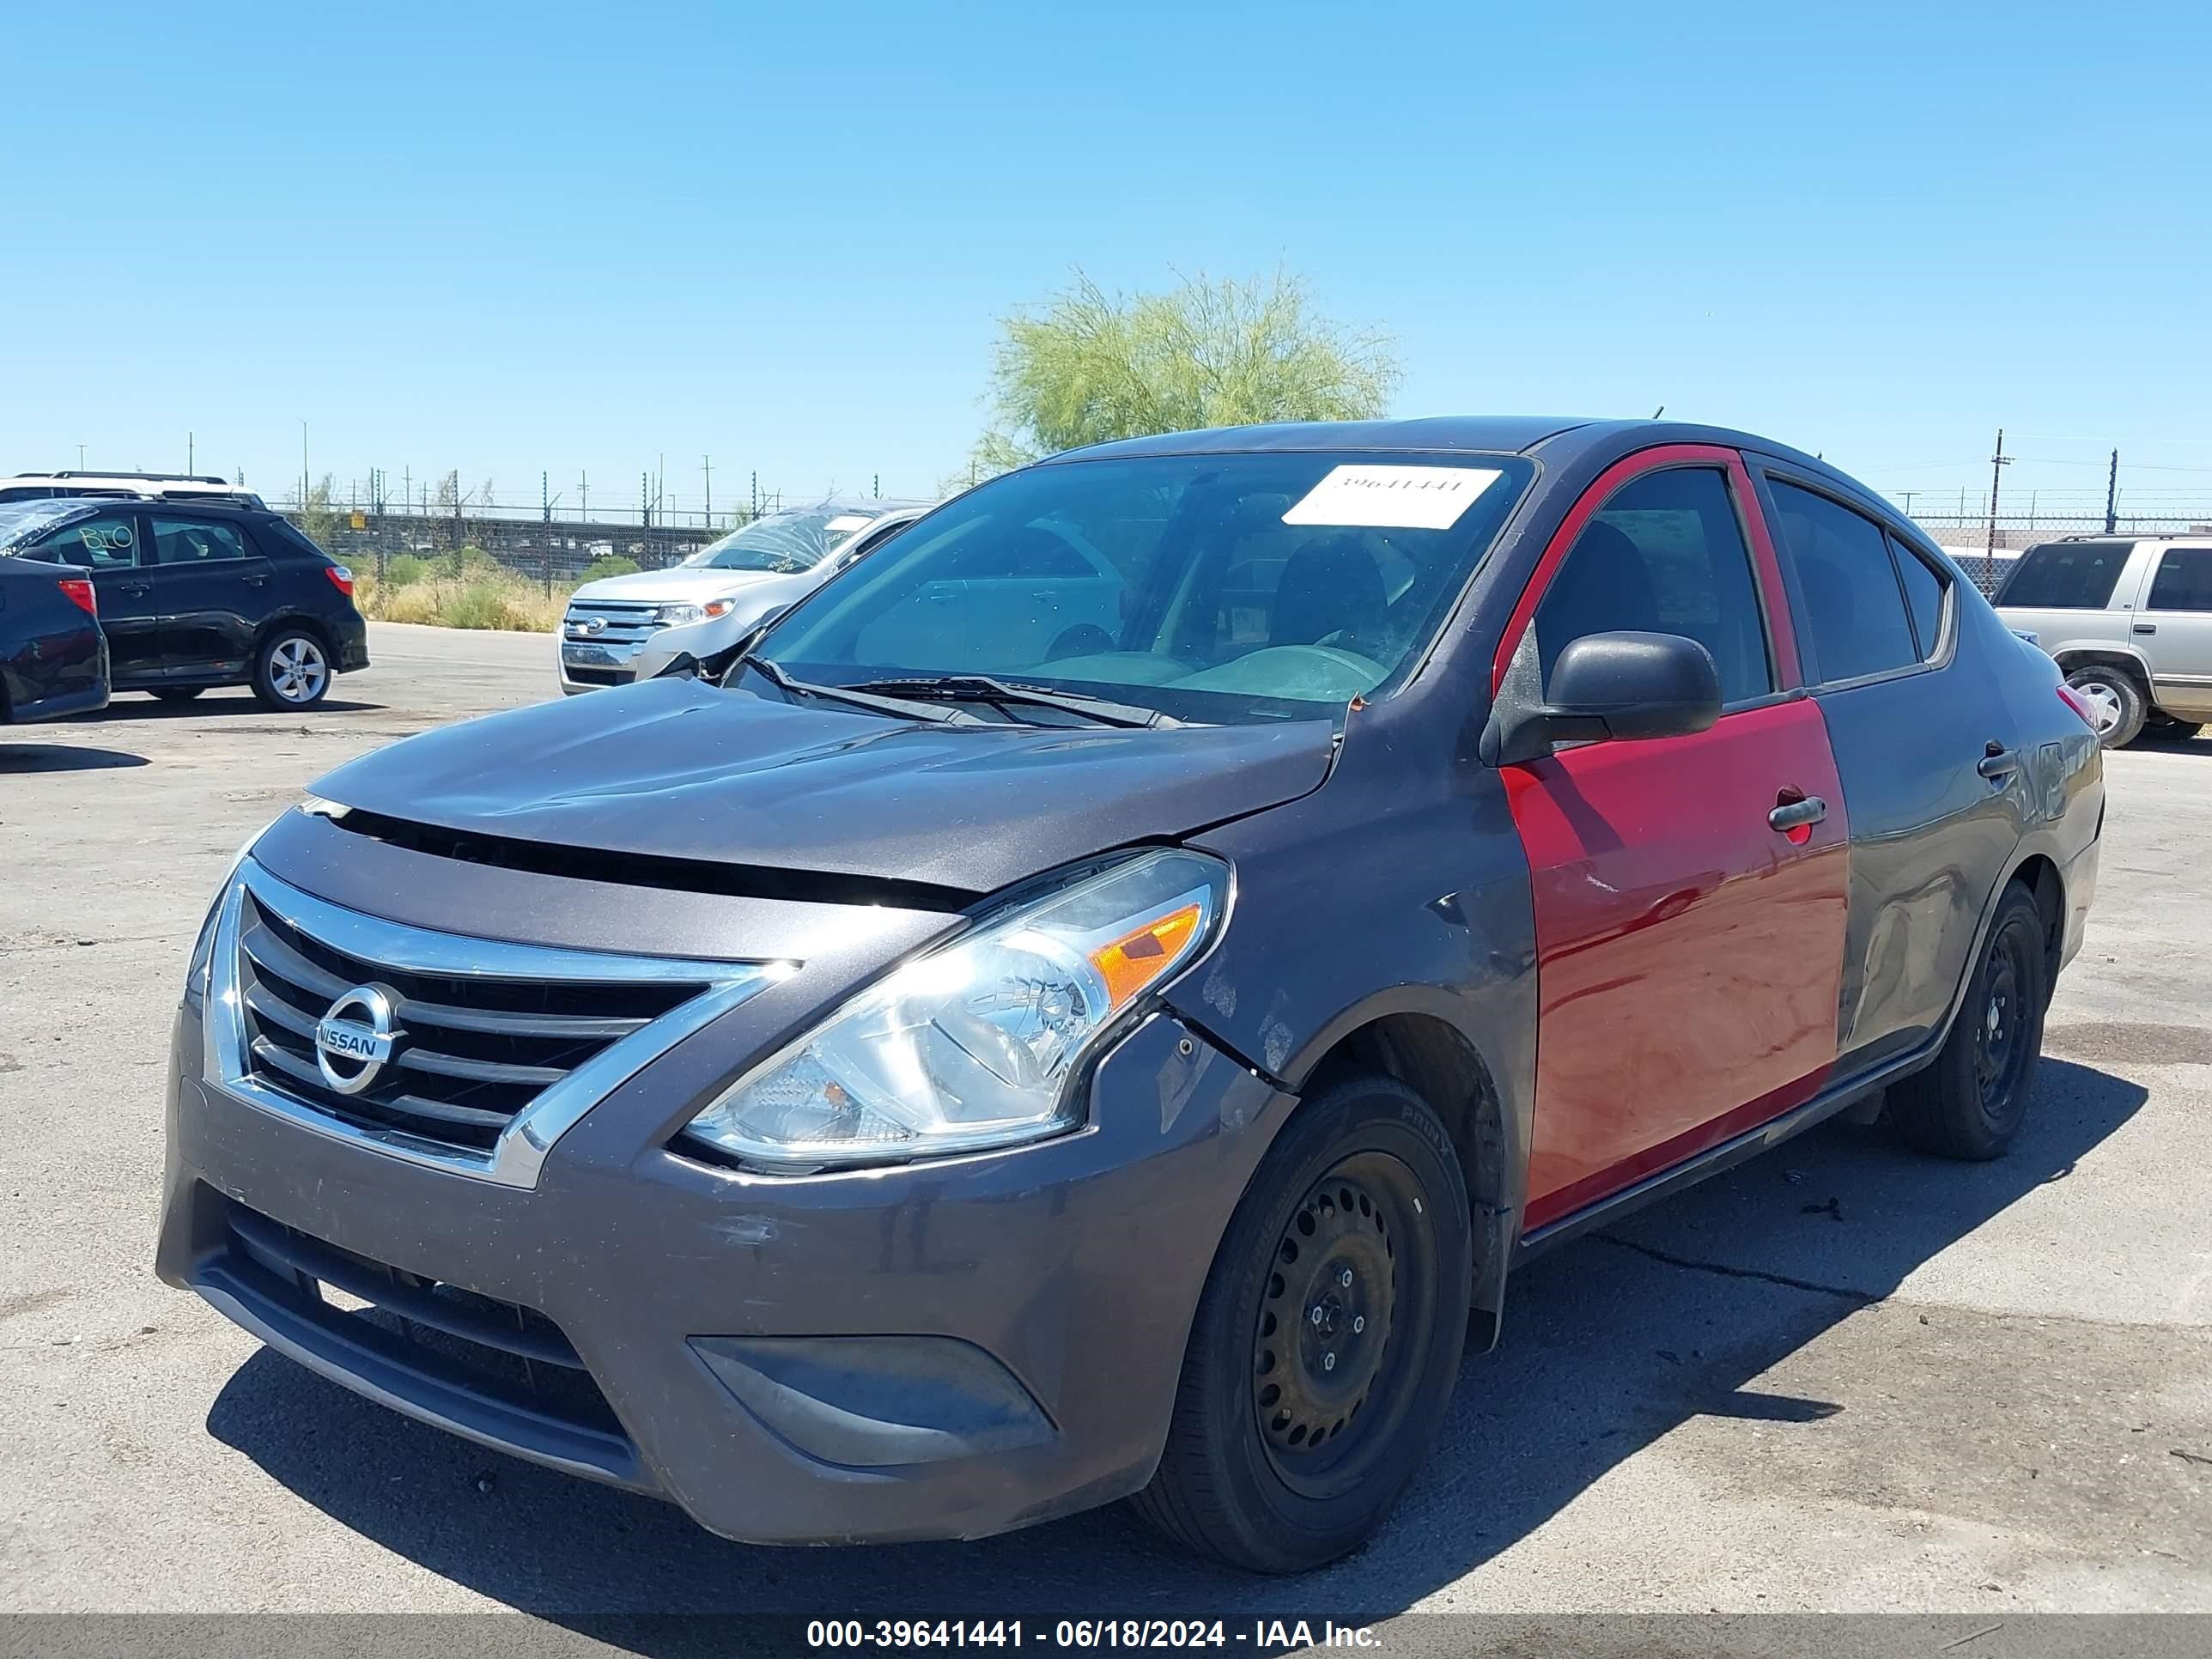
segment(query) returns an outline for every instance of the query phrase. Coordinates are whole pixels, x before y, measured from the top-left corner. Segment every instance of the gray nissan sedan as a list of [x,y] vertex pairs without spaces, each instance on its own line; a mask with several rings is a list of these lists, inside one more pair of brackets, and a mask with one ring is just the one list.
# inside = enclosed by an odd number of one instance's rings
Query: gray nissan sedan
[[263,833],[222,883],[193,950],[173,1043],[160,1272],[301,1364],[395,1409],[524,1458],[672,1500],[730,1538],[780,1544],[976,1537],[1125,1498],[1171,1538],[1246,1569],[1290,1572],[1357,1547],[1418,1475],[1468,1345],[1497,1340],[1514,1270],[1534,1253],[1845,1112],[1950,1158],[2001,1156],[2028,1110],[2046,1003],[2093,902],[2104,806],[2099,744],[2078,697],[1906,518],[1834,468],[1747,434],[1667,423],[1476,418],[1194,433],[1079,451],[996,479],[933,510],[754,636],[654,680],[427,732],[341,768]]

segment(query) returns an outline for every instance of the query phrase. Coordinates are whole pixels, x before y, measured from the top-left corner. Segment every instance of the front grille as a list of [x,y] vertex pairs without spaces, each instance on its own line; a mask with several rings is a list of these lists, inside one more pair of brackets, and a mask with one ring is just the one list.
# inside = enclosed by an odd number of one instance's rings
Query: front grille
[[[643,642],[659,630],[658,605],[652,604],[579,599],[571,601],[566,612],[562,637],[569,641],[613,647],[632,646]],[[602,625],[597,632],[589,631],[589,624],[596,621]]]
[[[471,1402],[475,1423],[527,1455],[553,1450],[618,1479],[634,1460],[634,1449],[614,1412],[564,1333],[541,1311],[374,1261],[210,1192],[209,1200],[221,1206],[221,1246],[198,1270],[198,1279],[254,1305],[259,1319],[333,1364],[342,1376],[374,1375],[383,1387],[444,1417],[457,1416],[455,1401]],[[332,1292],[368,1307],[349,1307],[332,1299]]]
[[[486,1155],[519,1112],[603,1051],[707,988],[708,975],[697,981],[553,978],[414,972],[342,950],[280,915],[249,889],[241,896],[237,933],[237,992],[245,1061],[250,1079],[347,1124]],[[350,989],[370,985],[382,989],[392,1003],[397,1035],[392,1052],[367,1089],[349,1094],[331,1087],[317,1064],[316,1029],[335,1002]]]

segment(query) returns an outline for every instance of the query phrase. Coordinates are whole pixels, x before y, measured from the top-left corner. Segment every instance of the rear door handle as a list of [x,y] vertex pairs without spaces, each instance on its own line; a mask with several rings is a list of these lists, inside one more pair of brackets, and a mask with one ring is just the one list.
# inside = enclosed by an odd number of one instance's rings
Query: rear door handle
[[1786,833],[1794,829],[1808,828],[1824,820],[1827,811],[1826,803],[1821,798],[1809,796],[1777,805],[1766,817],[1771,828],[1778,832]]
[[2157,624],[2137,623],[2132,625],[2132,633],[2138,635],[2154,635],[2157,631]]
[[1978,763],[1977,770],[1983,778],[1993,781],[2008,776],[2020,769],[2021,762],[2017,752],[2005,749],[1997,741],[1992,740],[1985,745],[1985,754]]

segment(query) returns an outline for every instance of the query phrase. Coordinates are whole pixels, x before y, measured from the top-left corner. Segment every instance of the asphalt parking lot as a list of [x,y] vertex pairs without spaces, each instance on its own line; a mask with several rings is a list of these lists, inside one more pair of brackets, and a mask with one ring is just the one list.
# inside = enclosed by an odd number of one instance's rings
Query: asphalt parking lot
[[1866,1130],[1836,1125],[1541,1261],[1516,1283],[1503,1348],[1468,1359],[1450,1420],[1426,1473],[1380,1539],[1352,1561],[1288,1586],[1191,1565],[1112,1510],[979,1544],[786,1553],[724,1543],[663,1505],[505,1460],[362,1401],[276,1356],[151,1273],[167,1029],[188,947],[213,883],[238,845],[330,766],[400,735],[550,693],[548,640],[374,625],[375,664],[306,716],[264,712],[241,691],[173,708],[126,696],[100,721],[0,732],[0,1611],[530,1610],[564,1621],[630,1610],[986,1614],[1030,1608],[1379,1618],[1402,1611],[2212,1610],[2212,740],[2111,757],[2101,893],[2085,951],[2060,986],[2029,1127],[2009,1158],[1972,1167],[1921,1159]]

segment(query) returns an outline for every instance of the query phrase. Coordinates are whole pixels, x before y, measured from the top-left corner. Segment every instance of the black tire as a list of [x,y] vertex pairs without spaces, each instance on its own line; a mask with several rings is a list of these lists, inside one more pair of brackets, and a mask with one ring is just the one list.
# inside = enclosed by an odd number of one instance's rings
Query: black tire
[[2194,740],[2203,729],[2203,723],[2181,720],[2157,714],[2147,726],[2144,736],[2158,742],[2185,742]]
[[327,645],[318,633],[301,627],[278,627],[268,635],[257,654],[252,684],[255,696],[264,706],[290,712],[312,708],[326,696],[333,677]]
[[1973,971],[1966,995],[1942,1048],[1928,1066],[1890,1088],[1887,1114],[1904,1139],[1921,1150],[1954,1158],[1984,1161],[2003,1154],[2021,1127],[2039,1056],[2050,981],[2045,916],[2031,892],[2017,882],[2008,887]]
[[1468,1202],[1458,1160],[1437,1115],[1415,1091],[1389,1078],[1359,1074],[1333,1084],[1299,1106],[1255,1173],[1219,1246],[1193,1325],[1163,1459],[1150,1485],[1130,1502],[1140,1518],[1180,1546],[1251,1571],[1279,1574],[1308,1571],[1351,1552],[1373,1534],[1419,1469],[1448,1407],[1465,1342],[1474,1254]]
[[208,688],[195,686],[163,688],[153,690],[150,695],[159,701],[175,703],[187,702],[199,696]]
[[2150,708],[2142,684],[2125,670],[2103,664],[2089,664],[2071,670],[2066,676],[2067,684],[2083,694],[2092,706],[2094,720],[2104,747],[2120,748],[2134,741],[2141,734]]

